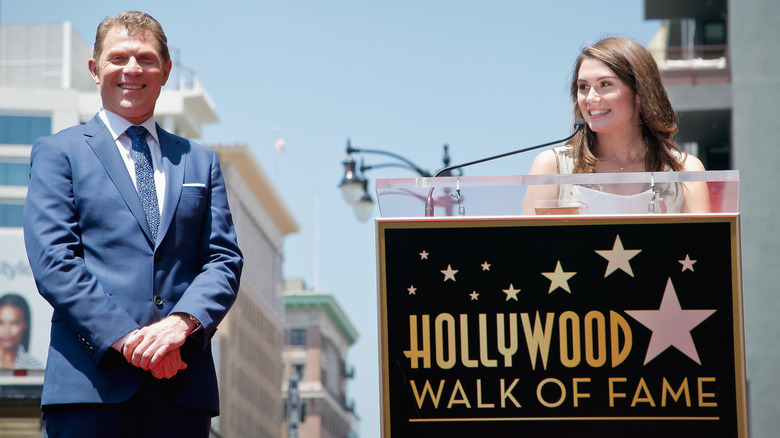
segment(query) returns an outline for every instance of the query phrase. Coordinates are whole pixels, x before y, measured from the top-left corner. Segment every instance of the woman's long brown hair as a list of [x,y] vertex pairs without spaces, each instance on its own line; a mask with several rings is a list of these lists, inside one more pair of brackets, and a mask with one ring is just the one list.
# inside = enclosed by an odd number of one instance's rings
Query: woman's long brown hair
[[[584,59],[594,59],[602,62],[615,73],[617,77],[632,89],[639,98],[640,106],[640,121],[643,138],[648,147],[645,163],[645,171],[682,170],[684,164],[679,161],[680,150],[674,139],[678,131],[675,114],[661,79],[657,65],[650,52],[644,47],[629,39],[612,37],[604,39],[584,49],[578,58],[573,72],[570,91],[573,102],[575,119],[583,116],[577,101],[578,93],[578,72]],[[596,136],[586,123],[585,129],[581,130],[570,142],[574,147],[575,159],[574,173],[595,173],[595,164],[598,160],[595,155]]]

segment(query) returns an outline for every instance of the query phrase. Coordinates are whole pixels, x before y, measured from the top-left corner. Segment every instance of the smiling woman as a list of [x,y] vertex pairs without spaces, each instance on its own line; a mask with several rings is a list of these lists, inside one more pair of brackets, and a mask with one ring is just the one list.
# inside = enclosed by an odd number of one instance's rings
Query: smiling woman
[[[623,38],[608,38],[585,48],[575,63],[570,89],[575,119],[582,117],[586,123],[585,129],[577,133],[568,144],[539,153],[531,168],[530,174],[601,173],[678,171],[697,171],[705,170],[700,160],[681,151],[673,139],[678,131],[674,113],[654,59],[648,50],[634,41]],[[709,210],[709,200],[706,186],[702,183],[692,183],[679,186],[667,185],[660,192],[662,212],[705,212]],[[552,187],[538,187],[530,189],[526,197],[526,213],[532,213],[534,201],[540,199],[555,199],[557,190],[558,206],[580,206],[575,195],[582,187],[573,192],[571,184]],[[633,187],[622,185],[613,187],[585,187],[583,189],[615,195],[648,195],[648,200],[654,196],[650,187]]]

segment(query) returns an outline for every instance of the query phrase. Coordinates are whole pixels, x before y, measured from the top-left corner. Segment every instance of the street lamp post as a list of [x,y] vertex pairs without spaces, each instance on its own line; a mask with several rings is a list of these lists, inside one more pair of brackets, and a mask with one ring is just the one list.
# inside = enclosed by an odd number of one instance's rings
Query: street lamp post
[[[408,159],[396,153],[375,149],[362,149],[353,147],[347,138],[346,152],[347,156],[343,162],[344,175],[339,187],[346,202],[353,206],[356,217],[362,222],[369,220],[373,209],[373,200],[368,191],[368,181],[364,176],[366,171],[386,167],[397,167],[409,170],[421,177],[432,177],[431,173],[418,166]],[[360,167],[352,156],[356,154],[375,154],[389,157],[398,161],[371,165],[366,165],[361,156]],[[449,166],[450,160],[447,144],[443,144],[443,170]],[[450,176],[452,172],[446,171],[436,176]]]

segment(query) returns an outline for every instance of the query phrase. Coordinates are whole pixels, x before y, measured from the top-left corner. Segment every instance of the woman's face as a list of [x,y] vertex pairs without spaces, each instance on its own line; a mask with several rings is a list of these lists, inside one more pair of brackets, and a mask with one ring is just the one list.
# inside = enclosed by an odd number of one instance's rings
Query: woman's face
[[614,72],[602,62],[591,58],[586,58],[580,65],[577,79],[578,95],[578,104],[585,120],[593,132],[600,133],[619,133],[625,129],[639,129],[639,101],[632,89],[616,76]]
[[0,348],[5,349],[14,349],[20,343],[22,338],[28,327],[28,325],[24,318],[22,310],[15,306],[9,305],[0,306]]

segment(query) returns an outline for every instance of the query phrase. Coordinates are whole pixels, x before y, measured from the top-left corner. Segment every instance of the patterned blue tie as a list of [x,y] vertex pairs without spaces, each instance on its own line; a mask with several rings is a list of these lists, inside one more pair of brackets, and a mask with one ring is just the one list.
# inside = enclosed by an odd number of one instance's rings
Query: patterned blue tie
[[156,242],[157,233],[159,225],[160,217],[156,188],[154,180],[154,174],[150,149],[146,140],[147,129],[142,126],[131,126],[126,131],[127,135],[132,139],[132,156],[134,161],[135,167],[137,187],[140,199],[146,214],[147,221],[153,236],[153,242]]

